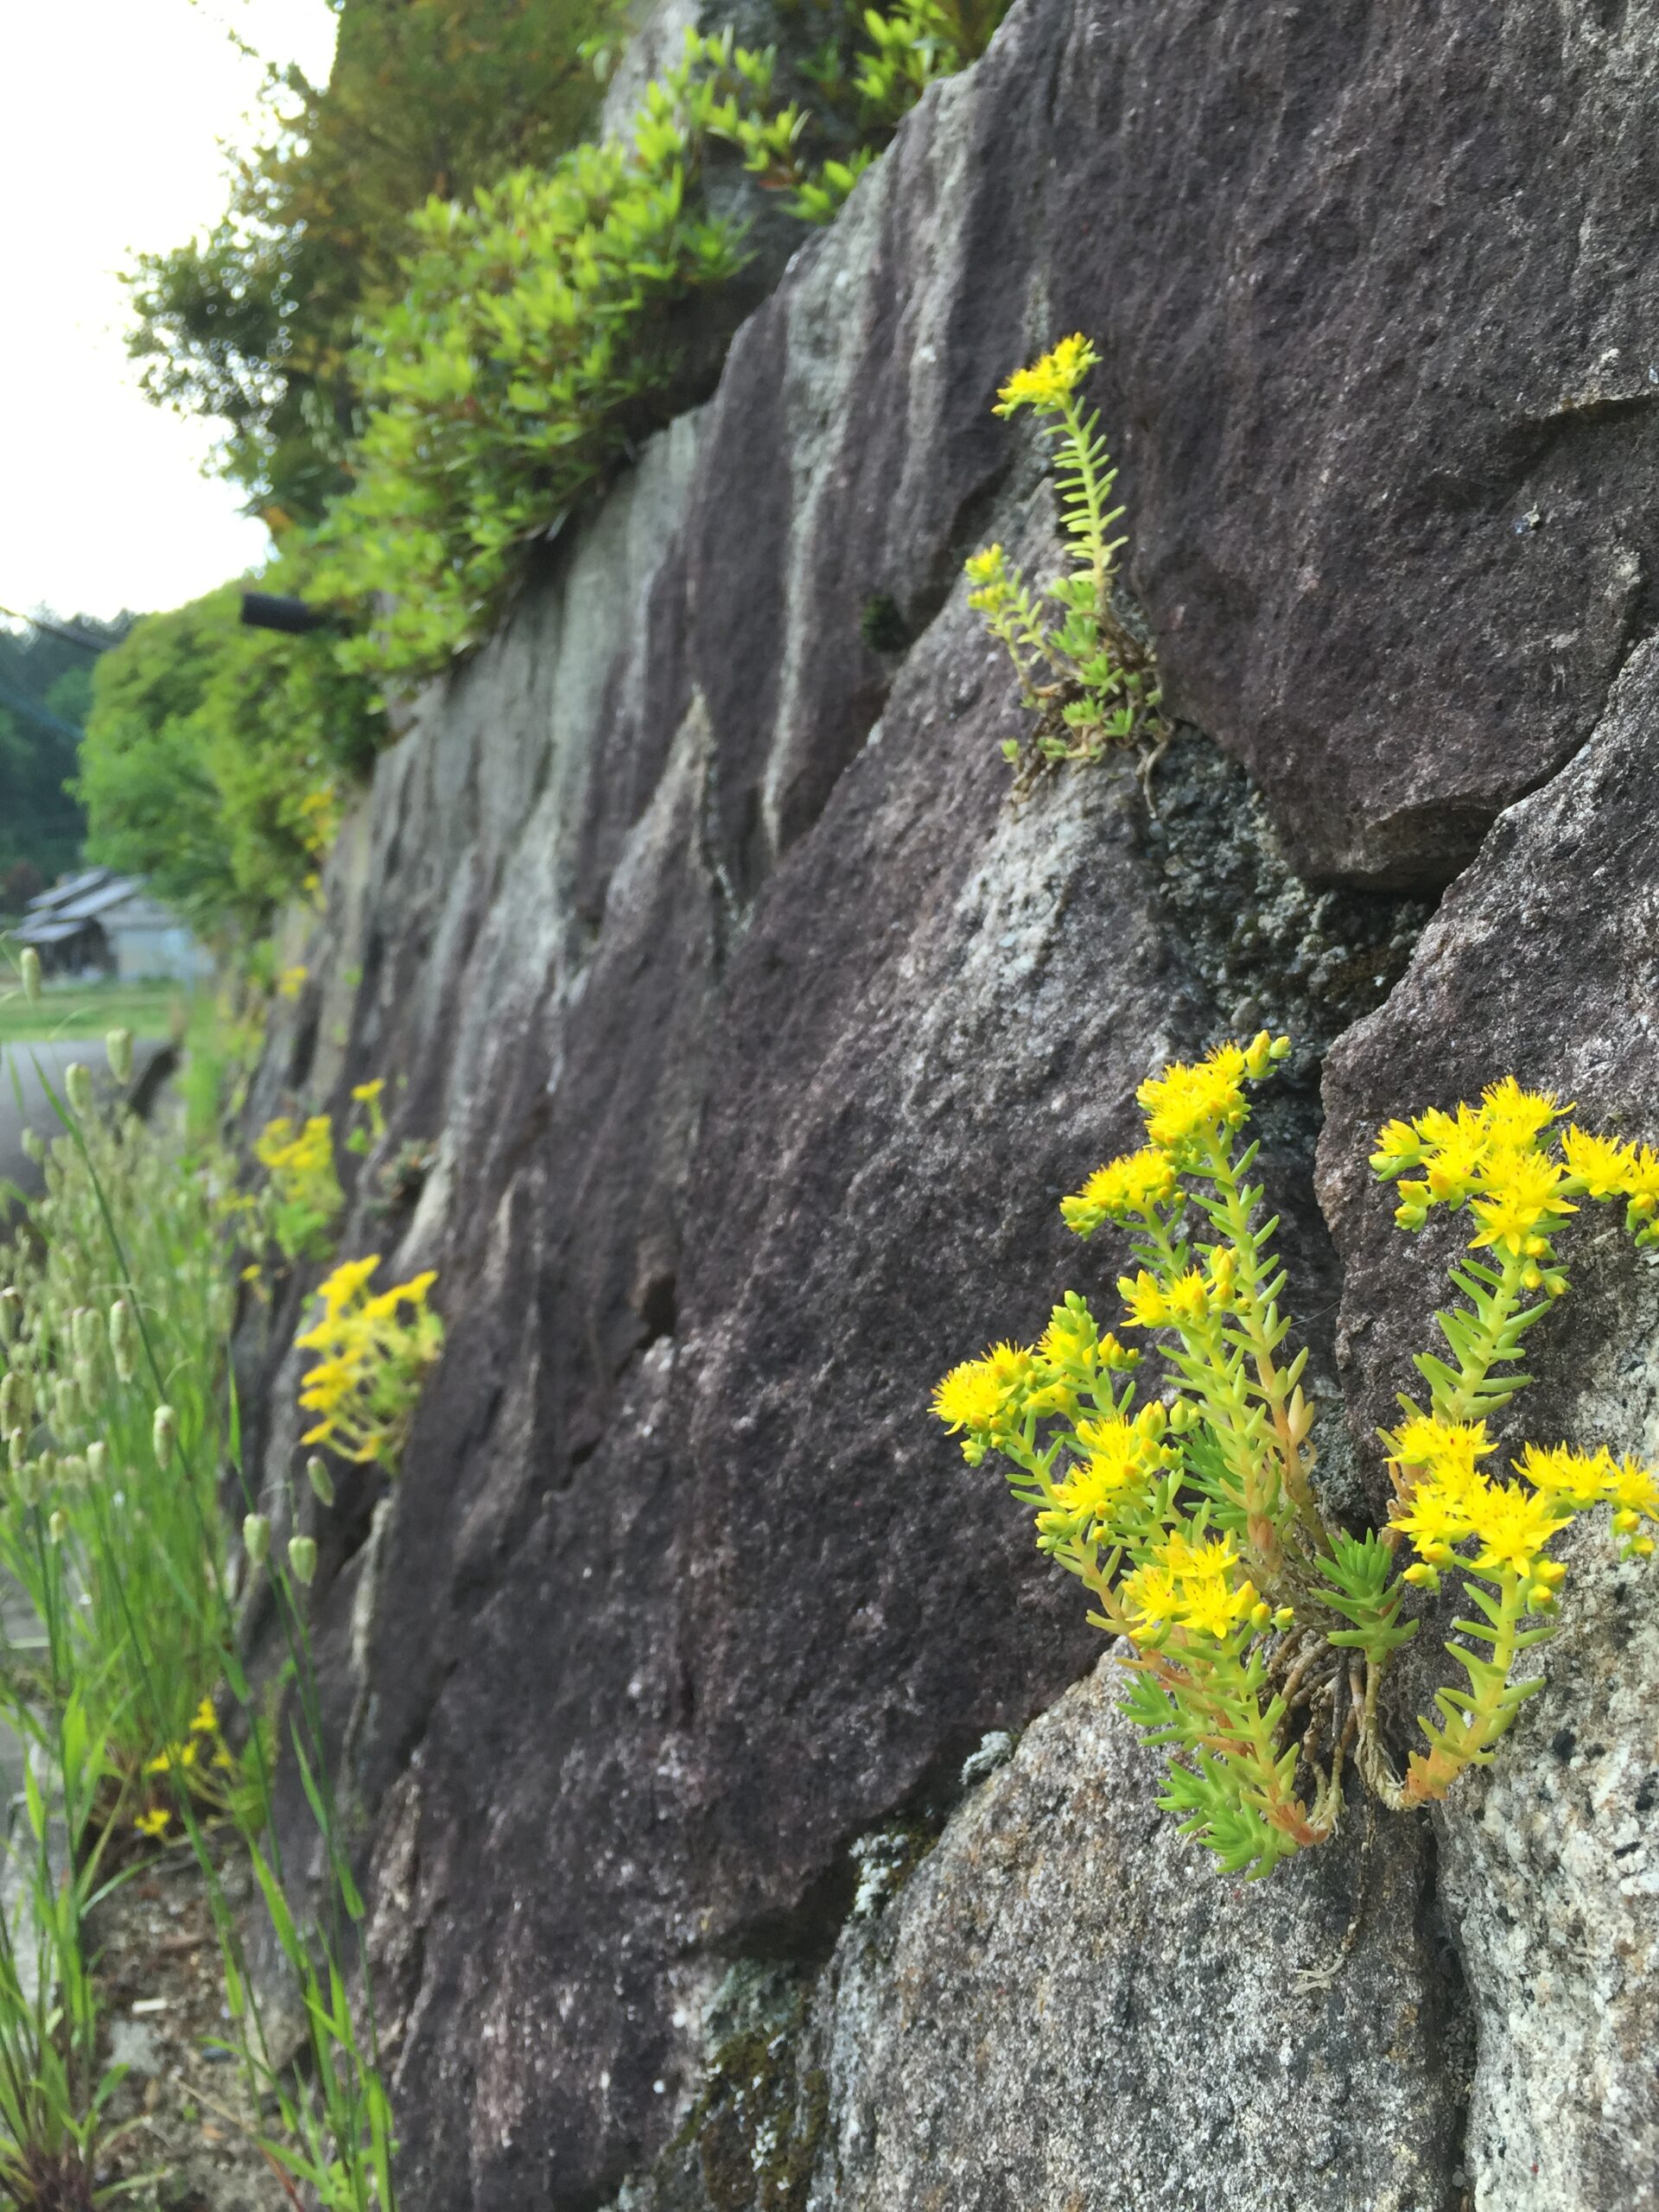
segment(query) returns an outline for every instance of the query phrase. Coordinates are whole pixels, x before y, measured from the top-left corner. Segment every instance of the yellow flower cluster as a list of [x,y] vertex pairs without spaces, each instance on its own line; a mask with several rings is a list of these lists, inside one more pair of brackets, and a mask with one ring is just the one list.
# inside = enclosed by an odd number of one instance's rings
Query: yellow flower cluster
[[1001,387],[994,412],[1007,418],[1026,405],[1039,412],[1058,412],[1065,406],[1086,374],[1099,363],[1101,358],[1091,342],[1079,333],[1062,340],[1036,363],[1015,372]]
[[1163,1284],[1146,1268],[1133,1277],[1120,1277],[1117,1287],[1125,1301],[1126,1317],[1133,1325],[1146,1329],[1192,1326],[1210,1317],[1231,1310],[1236,1276],[1236,1255],[1224,1246],[1211,1252],[1207,1269],[1192,1268]]
[[1112,1539],[1115,1522],[1126,1503],[1143,1497],[1147,1486],[1176,1463],[1176,1452],[1164,1442],[1167,1422],[1165,1408],[1154,1402],[1130,1415],[1115,1414],[1079,1421],[1075,1433],[1077,1443],[1088,1455],[1055,1484],[1056,1507],[1037,1514],[1039,1538],[1056,1539],[1078,1535],[1095,1541]]
[[1060,1211],[1066,1225],[1080,1235],[1089,1236],[1105,1221],[1122,1222],[1152,1213],[1174,1198],[1177,1184],[1175,1167],[1166,1152],[1149,1147],[1115,1160],[1093,1172],[1078,1193],[1062,1199]]
[[[168,1745],[144,1764],[143,1773],[147,1786],[150,1777],[175,1775],[194,1800],[213,1812],[223,1812],[228,1807],[228,1789],[237,1775],[236,1762],[224,1744],[212,1700],[201,1699],[183,1742]],[[166,1806],[149,1801],[134,1819],[135,1828],[149,1839],[158,1840],[168,1836],[175,1814]]]
[[1062,1218],[1077,1233],[1087,1237],[1105,1222],[1127,1223],[1154,1217],[1160,1209],[1178,1199],[1178,1177],[1196,1143],[1240,1126],[1249,1112],[1243,1084],[1262,1080],[1290,1051],[1287,1037],[1273,1038],[1264,1030],[1247,1046],[1224,1042],[1199,1062],[1169,1064],[1160,1077],[1147,1078],[1137,1089],[1148,1142],[1095,1170],[1079,1192],[1061,1200]]
[[1578,1514],[1604,1502],[1611,1505],[1623,1557],[1648,1557],[1655,1552],[1654,1539],[1640,1532],[1643,1518],[1659,1522],[1659,1478],[1632,1458],[1617,1463],[1605,1447],[1593,1452],[1529,1445],[1512,1465],[1529,1487],[1491,1480],[1476,1464],[1495,1450],[1484,1423],[1455,1423],[1418,1414],[1394,1435],[1391,1462],[1400,1472],[1402,1492],[1389,1524],[1411,1540],[1421,1564],[1407,1570],[1407,1579],[1433,1587],[1458,1545],[1471,1541],[1479,1548],[1467,1564],[1477,1575],[1510,1576],[1531,1586],[1527,1594],[1536,1605],[1548,1606],[1566,1575],[1564,1566],[1544,1556],[1548,1542]]
[[931,1410],[952,1433],[966,1429],[974,1437],[988,1433],[1001,1423],[1006,1411],[1013,1408],[1035,1364],[1030,1350],[1003,1342],[990,1348],[981,1358],[958,1364],[940,1381],[934,1390]]
[[315,1116],[297,1129],[292,1119],[285,1116],[269,1122],[254,1144],[254,1154],[270,1178],[270,1230],[289,1257],[321,1256],[318,1244],[345,1204],[335,1168],[332,1126],[327,1116]]
[[395,1466],[427,1369],[438,1359],[443,1343],[442,1324],[426,1305],[435,1272],[428,1271],[379,1294],[371,1294],[367,1286],[379,1265],[378,1255],[340,1264],[321,1285],[322,1318],[296,1338],[296,1347],[321,1354],[318,1363],[304,1373],[299,1403],[321,1419],[301,1440],[305,1446],[324,1446],[353,1461]]
[[292,1118],[280,1116],[269,1122],[254,1144],[255,1156],[274,1179],[280,1179],[294,1185],[317,1182],[321,1177],[332,1177],[334,1169],[331,1122],[326,1116],[311,1116],[296,1134]]
[[1121,1594],[1131,1623],[1131,1634],[1136,1643],[1161,1644],[1173,1628],[1223,1641],[1247,1620],[1255,1630],[1268,1626],[1271,1610],[1261,1600],[1249,1578],[1235,1580],[1240,1560],[1231,1540],[1198,1532],[1197,1541],[1179,1528],[1153,1548],[1152,1559],[1123,1580]]
[[1659,1158],[1648,1145],[1638,1147],[1569,1125],[1560,1132],[1561,1158],[1553,1155],[1555,1126],[1566,1111],[1552,1094],[1527,1091],[1510,1076],[1486,1088],[1479,1106],[1460,1105],[1453,1115],[1435,1109],[1408,1121],[1395,1120],[1381,1129],[1370,1166],[1384,1180],[1400,1179],[1396,1220],[1404,1229],[1420,1229],[1433,1206],[1468,1207],[1481,1226],[1471,1246],[1533,1262],[1528,1281],[1559,1295],[1565,1280],[1549,1268],[1549,1239],[1560,1218],[1576,1211],[1575,1198],[1627,1198],[1629,1226],[1642,1243],[1659,1241]]
[[995,1436],[1010,1434],[1029,1414],[1068,1416],[1077,1413],[1079,1390],[1094,1390],[1103,1376],[1135,1368],[1141,1354],[1122,1345],[1112,1333],[1100,1335],[1084,1300],[1072,1295],[1053,1310],[1048,1326],[1036,1348],[1001,1342],[993,1346],[980,1358],[955,1366],[935,1387],[931,1409],[951,1433],[966,1432],[963,1452],[971,1464],[978,1464]]

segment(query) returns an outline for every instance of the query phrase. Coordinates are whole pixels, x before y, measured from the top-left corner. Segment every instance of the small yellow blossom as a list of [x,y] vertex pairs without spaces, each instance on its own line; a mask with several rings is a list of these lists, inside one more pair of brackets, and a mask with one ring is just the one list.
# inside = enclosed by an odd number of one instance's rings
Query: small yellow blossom
[[1098,365],[1100,357],[1090,341],[1079,333],[1062,340],[1036,363],[1014,372],[1001,387],[994,412],[1006,417],[1025,405],[1041,412],[1053,412],[1061,410],[1090,369]]
[[1545,1447],[1529,1443],[1514,1464],[1516,1471],[1535,1490],[1575,1510],[1587,1510],[1608,1494],[1607,1486],[1617,1472],[1610,1453],[1604,1447],[1592,1453],[1580,1452],[1565,1445]]
[[1446,1422],[1433,1415],[1417,1414],[1409,1417],[1389,1440],[1395,1447],[1389,1457],[1390,1464],[1401,1469],[1421,1468],[1431,1470],[1441,1479],[1473,1477],[1477,1461],[1494,1450],[1484,1421],[1474,1424]]
[[1191,1586],[1184,1593],[1181,1625],[1220,1641],[1231,1635],[1242,1622],[1255,1612],[1259,1604],[1257,1593],[1249,1579],[1235,1587],[1217,1577]]
[[1491,1245],[1518,1256],[1528,1249],[1529,1240],[1554,1226],[1554,1217],[1575,1212],[1576,1207],[1558,1193],[1566,1173],[1558,1163],[1537,1154],[1506,1150],[1490,1169],[1489,1196],[1473,1199],[1471,1210],[1482,1224],[1482,1232],[1471,1241],[1471,1249]]
[[1497,1147],[1522,1148],[1531,1146],[1562,1113],[1553,1093],[1527,1092],[1511,1073],[1484,1088],[1480,1115],[1490,1138]]
[[1135,1277],[1120,1277],[1117,1287],[1125,1302],[1126,1317],[1133,1326],[1151,1329],[1166,1325],[1172,1315],[1162,1287],[1149,1272],[1142,1268]]
[[1659,1206],[1659,1156],[1650,1146],[1644,1144],[1627,1160],[1621,1187],[1630,1201],[1628,1213],[1632,1223],[1650,1218]]
[[963,571],[970,583],[982,588],[994,584],[1001,579],[1004,572],[1005,556],[1002,546],[997,542],[966,560]]
[[1604,1485],[1604,1495],[1618,1510],[1638,1515],[1659,1522],[1659,1479],[1653,1471],[1629,1455],[1611,1470]]
[[1396,1119],[1389,1122],[1379,1131],[1376,1151],[1370,1156],[1370,1166],[1379,1177],[1392,1177],[1406,1167],[1417,1165],[1423,1154],[1423,1141],[1414,1124]]
[[217,1715],[211,1699],[204,1697],[200,1701],[190,1725],[192,1732],[197,1734],[216,1733],[218,1729]]
[[137,1830],[148,1837],[157,1840],[165,1835],[170,1825],[170,1815],[163,1809],[155,1808],[137,1815],[133,1825]]
[[302,1436],[302,1444],[327,1446],[359,1464],[377,1459],[394,1465],[425,1373],[442,1350],[443,1325],[425,1303],[436,1274],[429,1270],[378,1294],[367,1295],[367,1287],[380,1261],[375,1255],[339,1265],[320,1287],[322,1318],[294,1338],[297,1347],[319,1353],[318,1362],[302,1375],[299,1404],[321,1419]]
[[1586,1132],[1574,1124],[1563,1132],[1562,1148],[1569,1173],[1585,1185],[1586,1194],[1593,1199],[1605,1200],[1624,1192],[1626,1180],[1637,1160],[1634,1148],[1617,1140]]
[[1514,1485],[1486,1484],[1470,1494],[1471,1532],[1482,1547],[1471,1563],[1475,1573],[1511,1573],[1524,1578],[1529,1575],[1548,1541],[1571,1521],[1571,1511],[1554,1511],[1553,1501],[1539,1493],[1522,1491]]
[[1125,1578],[1121,1586],[1122,1601],[1136,1626],[1144,1631],[1154,1631],[1173,1623],[1181,1609],[1182,1596],[1173,1574],[1166,1567],[1147,1563]]
[[1093,1172],[1079,1192],[1061,1201],[1061,1214],[1068,1226],[1087,1236],[1104,1220],[1122,1221],[1137,1215],[1151,1214],[1174,1197],[1177,1179],[1174,1164],[1163,1151],[1149,1147],[1116,1159]]
[[297,1000],[308,977],[308,969],[303,964],[296,964],[282,969],[277,979],[277,989],[283,998],[290,1001]]
[[1395,1506],[1389,1525],[1408,1537],[1421,1557],[1432,1564],[1441,1563],[1448,1555],[1452,1546],[1465,1539],[1471,1532],[1470,1503],[1477,1484],[1484,1485],[1484,1479],[1477,1475],[1468,1482],[1449,1485],[1432,1478],[1418,1484],[1407,1502]]
[[1247,1111],[1241,1084],[1247,1071],[1246,1052],[1236,1045],[1223,1044],[1199,1063],[1168,1065],[1161,1077],[1148,1078],[1139,1086],[1137,1098],[1145,1113],[1147,1135],[1154,1147],[1175,1151],[1200,1135],[1238,1125]]

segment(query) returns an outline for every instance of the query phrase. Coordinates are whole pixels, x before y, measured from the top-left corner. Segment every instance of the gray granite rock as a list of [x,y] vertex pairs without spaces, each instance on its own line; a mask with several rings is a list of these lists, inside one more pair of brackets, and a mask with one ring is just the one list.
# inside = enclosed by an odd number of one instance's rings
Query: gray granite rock
[[[1648,1567],[1616,1566],[1604,1512],[1572,1532],[1561,1631],[1542,1659],[1548,1687],[1527,1708],[1490,1773],[1461,1782],[1440,1814],[1446,1894],[1475,2004],[1479,2043],[1468,2139],[1478,2204],[1494,2212],[1579,2212],[1659,2203],[1659,1583]],[[1447,1232],[1408,1240],[1390,1225],[1391,1203],[1363,1167],[1370,1133],[1382,1116],[1471,1096],[1505,1071],[1573,1102],[1586,1124],[1659,1141],[1659,654],[1650,644],[1635,654],[1591,743],[1549,786],[1506,811],[1423,937],[1409,972],[1384,1007],[1346,1034],[1327,1062],[1320,1188],[1344,1268],[1338,1344],[1357,1443],[1385,1414],[1427,1332]],[[1511,1404],[1503,1433],[1659,1455],[1659,1267],[1632,1251],[1618,1209],[1589,1205],[1560,1237],[1573,1288],[1528,1342],[1535,1384]],[[1432,1637],[1421,1638],[1400,1722],[1422,1704]]]
[[893,1903],[849,1924],[816,2001],[812,2050],[826,2075],[829,2117],[808,2206],[865,2212],[1096,2205],[1107,2175],[1114,2203],[1148,2212],[1452,2212],[1470,2050],[1459,1977],[1433,1899],[1433,1855],[1415,1822],[1383,1820],[1369,1832],[1362,1813],[1336,1847],[1297,1862],[1287,1879],[1248,1885],[1218,1874],[1155,1808],[1159,1767],[1116,1709],[1120,1671],[1106,1659],[1027,1731],[1012,1763],[969,1797]]

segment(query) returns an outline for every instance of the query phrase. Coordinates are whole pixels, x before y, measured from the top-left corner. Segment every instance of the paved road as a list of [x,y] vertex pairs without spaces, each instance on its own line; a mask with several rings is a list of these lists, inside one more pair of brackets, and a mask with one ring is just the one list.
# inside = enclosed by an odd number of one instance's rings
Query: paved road
[[[42,1077],[61,1098],[67,1065],[79,1059],[107,1082],[106,1065],[102,1039],[90,1039],[63,1042],[45,1042],[0,1047],[0,1180],[13,1182],[30,1197],[42,1188],[41,1173],[22,1150],[22,1137],[26,1127],[49,1139],[61,1134],[61,1125],[42,1084]],[[157,1054],[168,1048],[163,1039],[143,1039],[134,1044],[136,1085],[142,1087],[144,1075]]]

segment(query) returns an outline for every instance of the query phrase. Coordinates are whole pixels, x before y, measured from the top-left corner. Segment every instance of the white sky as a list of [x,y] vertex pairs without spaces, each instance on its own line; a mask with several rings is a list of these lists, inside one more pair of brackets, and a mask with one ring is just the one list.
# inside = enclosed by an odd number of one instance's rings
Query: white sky
[[263,71],[232,45],[226,25],[279,65],[297,60],[314,81],[327,73],[335,16],[320,0],[0,0],[0,58],[7,93],[0,137],[0,606],[100,614],[170,608],[262,561],[270,543],[262,525],[238,514],[238,491],[200,473],[214,438],[212,426],[146,403],[124,347],[128,298],[115,273],[136,251],[167,250],[209,228],[226,205],[226,156],[220,146],[244,143],[242,119],[255,105]]

